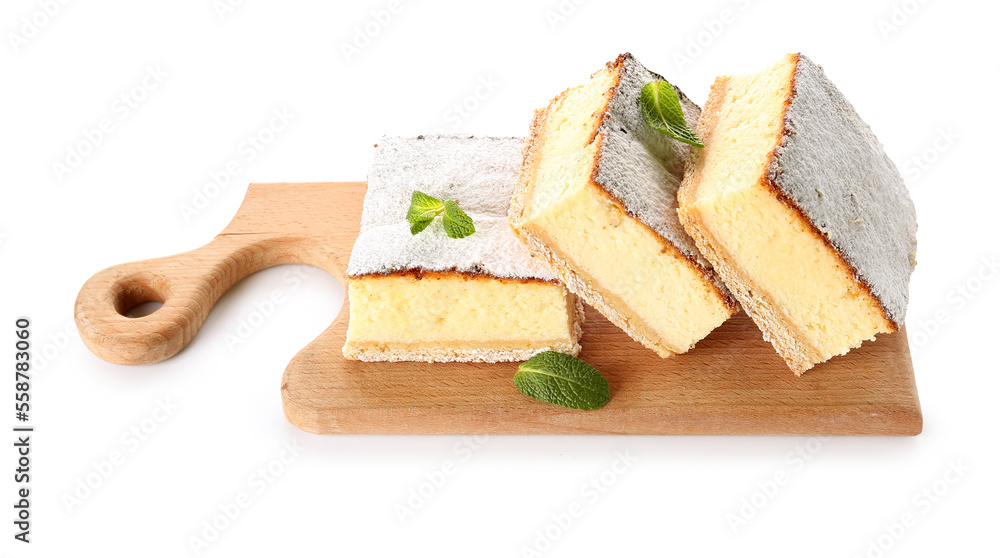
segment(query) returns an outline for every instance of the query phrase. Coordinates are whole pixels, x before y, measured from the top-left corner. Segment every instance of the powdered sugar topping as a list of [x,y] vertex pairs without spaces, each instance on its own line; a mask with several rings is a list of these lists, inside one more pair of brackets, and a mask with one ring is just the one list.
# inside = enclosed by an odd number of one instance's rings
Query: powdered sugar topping
[[[379,142],[369,174],[360,232],[353,248],[347,272],[349,276],[390,273],[405,270],[450,271],[484,274],[500,278],[557,280],[545,263],[533,257],[511,231],[507,218],[510,201],[521,169],[523,138],[509,138],[454,136],[420,136],[416,138],[385,137]],[[411,235],[406,215],[413,190],[418,190],[442,200],[454,200],[474,221],[476,232],[466,238],[452,239],[447,236],[439,218],[418,235]]]

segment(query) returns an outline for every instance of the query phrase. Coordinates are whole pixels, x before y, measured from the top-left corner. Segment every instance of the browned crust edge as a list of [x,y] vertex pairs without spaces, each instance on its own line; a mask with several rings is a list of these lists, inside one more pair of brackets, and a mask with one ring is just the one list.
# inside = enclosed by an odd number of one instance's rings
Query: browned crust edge
[[426,270],[422,268],[412,268],[381,273],[372,273],[347,276],[351,279],[383,278],[396,277],[409,277],[416,280],[429,279],[453,279],[476,280],[487,279],[507,283],[532,284],[532,283],[558,285],[561,283],[557,280],[549,280],[534,278],[522,278],[500,277],[481,272],[465,272],[454,270]]
[[766,158],[761,183],[784,204],[796,212],[812,232],[814,236],[824,242],[851,273],[854,280],[869,296],[874,302],[891,331],[898,331],[901,324],[892,319],[886,307],[875,293],[871,285],[859,274],[857,269],[848,260],[845,253],[835,246],[829,239],[813,222],[794,200],[787,195],[773,179],[774,169],[780,168],[777,163],[778,152],[785,144],[789,136],[795,133],[791,128],[788,116],[788,110],[797,95],[798,77],[798,66],[801,60],[801,53],[793,54],[795,67],[792,73],[793,76],[790,95],[785,99],[782,109],[782,120],[783,124],[782,137],[780,144],[774,147]]

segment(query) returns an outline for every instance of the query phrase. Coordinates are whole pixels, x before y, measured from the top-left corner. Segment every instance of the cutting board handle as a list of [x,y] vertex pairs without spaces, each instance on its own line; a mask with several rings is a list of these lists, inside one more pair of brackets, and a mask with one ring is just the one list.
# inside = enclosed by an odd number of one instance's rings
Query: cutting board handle
[[[83,285],[75,304],[76,322],[83,342],[95,355],[109,362],[130,365],[156,363],[175,355],[191,341],[220,297],[234,284],[256,271],[282,264],[305,264],[325,270],[343,283],[343,272],[359,227],[361,206],[365,191],[364,183],[349,183],[251,184],[239,211],[222,233],[203,247],[177,255],[113,266],[96,274]],[[133,307],[145,302],[162,302],[162,307],[147,316],[132,318],[126,316]]]
[[[86,346],[99,357],[112,363],[133,365],[159,362],[176,354],[192,340],[218,299],[234,284],[248,275],[264,268],[283,263],[296,263],[301,260],[285,238],[281,243],[266,235],[221,235],[201,248],[172,256],[117,265],[97,273],[84,284],[75,303],[76,322],[82,339]],[[146,302],[162,302],[162,307],[147,316],[132,318],[125,316],[133,307]]]

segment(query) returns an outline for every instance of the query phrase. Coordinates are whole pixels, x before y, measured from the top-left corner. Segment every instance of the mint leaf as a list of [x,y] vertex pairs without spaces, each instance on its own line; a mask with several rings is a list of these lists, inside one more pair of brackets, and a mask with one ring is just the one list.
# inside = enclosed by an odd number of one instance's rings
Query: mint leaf
[[[413,191],[411,198],[411,203],[406,216],[407,220],[414,226],[410,228],[413,235],[422,230],[439,214],[444,210],[444,204],[439,200],[431,196],[419,191]],[[415,231],[412,229],[422,223],[418,230]]]
[[433,217],[429,219],[421,220],[410,220],[411,224],[410,231],[411,235],[415,235],[424,230],[433,220]]
[[475,232],[475,227],[471,218],[463,211],[459,207],[456,202],[449,200],[444,203],[443,225],[447,235],[451,238],[463,238],[472,234]]
[[597,370],[582,360],[573,356],[552,351],[547,351],[538,354],[527,361],[520,364],[514,378],[514,384],[524,394],[537,399],[565,407],[586,410],[598,409],[610,401],[610,391],[608,382]]
[[694,132],[689,128],[686,122],[679,98],[673,86],[664,80],[657,80],[646,84],[642,87],[639,100],[646,122],[653,128],[676,140],[698,147],[705,147]]

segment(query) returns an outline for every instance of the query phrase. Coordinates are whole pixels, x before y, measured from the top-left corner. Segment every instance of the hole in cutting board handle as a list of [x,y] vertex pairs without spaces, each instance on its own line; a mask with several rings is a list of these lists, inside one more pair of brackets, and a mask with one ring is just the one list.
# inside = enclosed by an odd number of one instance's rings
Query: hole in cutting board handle
[[130,318],[141,318],[152,314],[161,308],[166,301],[169,293],[168,282],[165,277],[148,273],[144,273],[120,279],[112,286],[114,308],[118,314]]
[[157,301],[148,301],[146,302],[142,302],[134,306],[125,312],[125,317],[132,318],[141,318],[154,313],[162,307],[164,303]]

